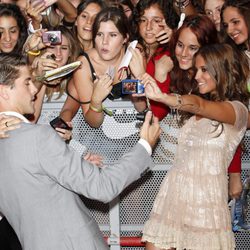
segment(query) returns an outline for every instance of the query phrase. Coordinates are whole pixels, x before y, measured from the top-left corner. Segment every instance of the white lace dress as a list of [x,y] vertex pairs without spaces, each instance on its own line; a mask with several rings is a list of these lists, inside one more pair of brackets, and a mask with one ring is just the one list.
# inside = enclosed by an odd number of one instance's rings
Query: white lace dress
[[228,199],[228,189],[227,170],[237,147],[241,141],[246,130],[248,115],[248,111],[246,107],[239,102],[235,101],[231,103],[236,111],[236,120],[235,125],[221,124],[216,128],[217,122],[204,118],[197,120],[195,116],[191,117],[181,129],[178,140],[178,145],[175,159],[172,167],[168,172],[162,184],[159,192],[154,203],[150,218],[146,223],[143,232],[143,241],[148,241],[160,248],[167,249],[173,247],[179,250],[187,249],[188,250],[230,250],[235,248],[235,242],[231,227],[230,215],[227,203]]

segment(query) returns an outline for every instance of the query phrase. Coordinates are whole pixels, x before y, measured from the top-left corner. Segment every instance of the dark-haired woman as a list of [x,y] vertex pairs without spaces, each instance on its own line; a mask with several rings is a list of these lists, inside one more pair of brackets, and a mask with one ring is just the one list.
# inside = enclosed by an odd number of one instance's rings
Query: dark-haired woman
[[25,42],[28,35],[27,32],[27,25],[26,20],[19,8],[15,5],[14,4],[10,4],[0,3],[0,52],[7,53],[22,53],[23,46]]
[[202,47],[195,56],[195,67],[197,72],[195,76],[197,83],[199,94],[205,98],[195,95],[170,95],[162,93],[153,79],[146,74],[141,78],[146,86],[146,96],[174,108],[190,114],[180,132],[175,160],[173,166],[168,172],[162,184],[154,204],[149,221],[145,225],[143,238],[147,243],[147,250],[173,249],[234,250],[235,246],[234,235],[232,231],[228,204],[227,168],[234,154],[246,131],[248,120],[248,114],[249,94],[247,90],[247,79],[249,75],[248,63],[245,57],[238,53],[229,45],[216,44]]
[[87,51],[89,49],[93,48],[92,30],[93,24],[97,15],[102,9],[106,7],[106,5],[104,1],[100,0],[86,0],[84,1],[78,5],[77,10],[77,18],[75,22],[75,24],[74,31],[79,41],[79,43],[83,51]]
[[[232,0],[226,0],[223,6],[221,15],[223,24],[223,28],[227,34],[227,40],[231,45],[235,45],[240,50],[244,51],[249,61],[249,68],[250,66],[250,19],[249,15],[250,7],[250,0],[244,0],[240,1]],[[250,83],[248,83],[249,90],[250,92]]]
[[[66,102],[61,112],[61,116],[64,120],[69,121],[74,117],[75,113],[78,109],[80,102],[85,120],[91,127],[98,127],[103,123],[104,115],[102,104],[103,100],[110,94],[112,88],[112,84],[119,82],[117,70],[125,53],[126,45],[129,39],[129,33],[126,16],[121,10],[115,7],[104,8],[97,16],[94,23],[92,32],[94,44],[94,48],[88,50],[86,53],[79,57],[82,63],[82,67],[73,73],[73,81],[68,89],[71,97],[68,97]],[[78,106],[72,107],[72,102],[77,103],[73,100],[78,100]],[[111,76],[106,73],[112,71],[113,75]]]
[[[201,47],[211,44],[219,42],[217,35],[215,27],[210,19],[204,15],[191,15],[186,18],[181,28],[174,33],[173,38],[171,42],[171,46],[173,57],[174,67],[171,73],[171,84],[170,88],[172,92],[179,94],[197,93],[197,84],[193,78],[194,74],[193,63],[193,59],[195,55]],[[230,196],[234,198],[238,196],[242,192],[242,187],[240,175],[241,169],[241,147],[238,147],[235,155],[228,169],[229,175],[229,192]]]

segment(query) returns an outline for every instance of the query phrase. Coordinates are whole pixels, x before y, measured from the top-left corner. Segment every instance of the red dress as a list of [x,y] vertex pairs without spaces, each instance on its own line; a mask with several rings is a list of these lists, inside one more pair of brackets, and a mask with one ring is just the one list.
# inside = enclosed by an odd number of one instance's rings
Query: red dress
[[[169,110],[167,106],[165,104],[150,100],[151,109],[154,115],[160,119],[158,120],[161,120],[168,114]],[[169,51],[165,51],[161,53],[161,48],[156,51],[156,56],[151,57],[146,67],[146,72],[154,78],[155,72],[155,60],[159,60],[162,56],[166,55],[168,56],[170,55]],[[167,78],[164,82],[160,82],[156,80],[157,84],[163,93],[169,93],[170,81],[170,76],[168,73]]]

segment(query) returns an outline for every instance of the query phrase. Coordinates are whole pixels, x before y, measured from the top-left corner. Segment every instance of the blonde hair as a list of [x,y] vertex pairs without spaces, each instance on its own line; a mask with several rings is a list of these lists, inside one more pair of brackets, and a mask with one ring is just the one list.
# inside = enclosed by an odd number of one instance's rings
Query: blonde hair
[[[70,52],[69,57],[66,64],[68,64],[76,61],[76,60],[79,55],[80,51],[79,44],[75,42],[76,40],[72,31],[63,26],[60,25],[60,26],[49,29],[50,31],[53,30],[59,30],[63,36],[65,36],[69,43],[69,48]],[[65,76],[59,84],[58,83],[59,88],[59,92],[57,97],[55,98],[58,99],[64,94],[68,81],[71,79],[72,74],[68,74],[70,75]],[[46,93],[47,101],[51,101],[54,91],[55,93],[55,88],[53,88],[58,86],[53,86],[49,87],[49,85],[46,89]],[[46,50],[46,48],[44,51],[45,54]]]

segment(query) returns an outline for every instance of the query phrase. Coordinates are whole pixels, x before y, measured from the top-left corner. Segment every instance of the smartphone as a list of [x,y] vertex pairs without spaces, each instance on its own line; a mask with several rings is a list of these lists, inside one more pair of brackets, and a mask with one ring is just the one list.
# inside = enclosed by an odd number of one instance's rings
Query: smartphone
[[54,129],[58,128],[62,128],[67,130],[71,130],[72,128],[69,126],[68,125],[63,119],[58,116],[59,117],[57,117],[51,121],[50,120],[50,124]]
[[126,80],[122,80],[122,94],[140,94],[144,93],[144,86],[141,82],[140,80],[134,79],[124,79]]
[[52,45],[56,45],[61,44],[62,40],[61,31],[47,31],[42,34],[42,39],[43,43],[50,43]]

